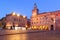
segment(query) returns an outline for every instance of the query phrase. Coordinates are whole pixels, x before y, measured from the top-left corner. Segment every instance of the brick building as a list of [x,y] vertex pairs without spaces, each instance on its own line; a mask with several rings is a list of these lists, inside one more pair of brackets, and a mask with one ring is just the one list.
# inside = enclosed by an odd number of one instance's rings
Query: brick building
[[59,11],[47,12],[39,13],[39,9],[38,9],[36,4],[34,4],[34,9],[32,11],[32,16],[30,18],[30,25],[32,29],[33,29],[46,30],[59,30],[60,28],[60,11],[58,10]]

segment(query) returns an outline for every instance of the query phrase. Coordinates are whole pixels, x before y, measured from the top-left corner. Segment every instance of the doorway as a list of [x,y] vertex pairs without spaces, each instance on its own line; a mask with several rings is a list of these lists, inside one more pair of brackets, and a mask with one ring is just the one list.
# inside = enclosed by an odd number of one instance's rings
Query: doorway
[[51,30],[54,30],[54,26],[52,24],[51,26]]

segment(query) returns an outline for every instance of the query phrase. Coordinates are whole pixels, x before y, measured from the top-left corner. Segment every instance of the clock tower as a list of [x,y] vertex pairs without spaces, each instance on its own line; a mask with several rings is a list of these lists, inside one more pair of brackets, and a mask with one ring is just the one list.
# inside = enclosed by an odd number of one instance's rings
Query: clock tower
[[32,16],[36,16],[39,12],[38,8],[37,7],[36,3],[35,2],[34,7],[32,11]]

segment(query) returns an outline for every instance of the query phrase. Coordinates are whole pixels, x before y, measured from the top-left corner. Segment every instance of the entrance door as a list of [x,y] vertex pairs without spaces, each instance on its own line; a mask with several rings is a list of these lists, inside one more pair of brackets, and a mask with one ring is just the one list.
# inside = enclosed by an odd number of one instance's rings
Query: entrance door
[[51,26],[51,30],[54,30],[54,28],[52,24]]

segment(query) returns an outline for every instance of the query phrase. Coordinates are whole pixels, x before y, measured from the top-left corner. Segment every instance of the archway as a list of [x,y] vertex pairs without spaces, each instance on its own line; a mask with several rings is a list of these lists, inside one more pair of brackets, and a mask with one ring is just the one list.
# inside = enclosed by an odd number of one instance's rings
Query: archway
[[51,26],[51,30],[54,30],[54,26],[52,24]]

